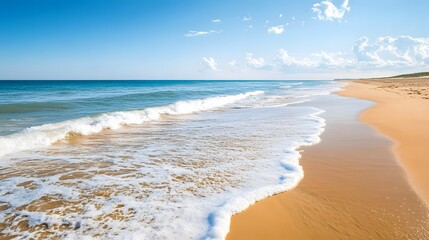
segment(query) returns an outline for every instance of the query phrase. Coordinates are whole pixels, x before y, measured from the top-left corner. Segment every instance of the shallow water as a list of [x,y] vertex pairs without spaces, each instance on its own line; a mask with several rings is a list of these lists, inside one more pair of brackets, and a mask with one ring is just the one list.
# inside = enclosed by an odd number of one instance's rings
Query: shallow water
[[[328,93],[338,88],[338,84],[326,81],[212,82],[199,81],[185,82],[166,82],[78,82],[60,83],[57,90],[54,81],[31,87],[35,83],[17,84],[16,88],[2,85],[2,91],[9,94],[0,98],[1,137],[0,156],[0,229],[2,235],[17,235],[21,237],[58,237],[76,239],[87,237],[106,239],[165,239],[175,235],[179,239],[224,238],[229,228],[230,216],[244,209],[257,200],[294,187],[304,175],[299,163],[298,147],[317,143],[325,121],[318,116],[322,111],[310,105],[315,96]],[[304,106],[293,105],[303,101],[310,101]],[[70,106],[67,108],[52,108],[61,104]],[[39,104],[40,108],[32,108],[30,104]]]

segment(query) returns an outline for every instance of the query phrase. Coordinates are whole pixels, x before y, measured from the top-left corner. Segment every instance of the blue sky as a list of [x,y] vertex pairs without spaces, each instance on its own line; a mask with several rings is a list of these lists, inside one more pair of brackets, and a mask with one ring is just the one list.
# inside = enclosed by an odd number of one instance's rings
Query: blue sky
[[427,12],[429,1],[425,0],[282,0],[260,1],[206,0],[1,0],[0,5],[0,79],[324,79],[380,76],[400,73],[429,70],[429,19]]

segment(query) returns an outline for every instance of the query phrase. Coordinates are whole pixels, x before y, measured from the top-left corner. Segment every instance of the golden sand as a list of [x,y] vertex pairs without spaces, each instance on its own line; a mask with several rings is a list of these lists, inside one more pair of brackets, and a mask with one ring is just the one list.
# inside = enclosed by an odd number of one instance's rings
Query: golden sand
[[377,102],[377,106],[369,109],[362,114],[361,119],[365,122],[375,127],[382,133],[395,141],[394,151],[398,156],[401,164],[406,171],[412,184],[419,195],[429,204],[429,115],[429,78],[415,78],[411,79],[399,79],[363,80],[351,82],[345,91],[340,94],[347,96],[352,96]]
[[[228,239],[394,239],[429,239],[429,215],[427,207],[411,188],[406,175],[391,150],[393,143],[381,136],[372,128],[356,119],[358,112],[352,112],[353,106],[338,102],[337,113],[327,112],[326,118],[328,123],[326,130],[321,136],[322,142],[318,145],[304,148],[303,156],[300,162],[304,169],[305,176],[301,183],[293,190],[262,200],[241,213],[233,216]],[[356,95],[365,89],[375,85],[352,83],[347,88],[346,94]],[[429,131],[413,131],[418,125],[412,122],[405,125],[413,128],[403,128],[402,131],[412,131],[417,134],[429,133]],[[382,121],[378,122],[377,129],[396,116],[384,115],[377,115]],[[383,93],[383,91],[372,89],[371,94],[383,98],[389,94],[397,94],[397,99],[402,97],[397,93]],[[363,112],[362,116],[365,121],[383,104]],[[422,146],[425,136],[413,136],[414,147]],[[402,115],[401,120],[413,107],[408,110],[397,110],[394,115]],[[404,107],[411,104],[418,98],[411,98],[403,102]],[[410,149],[397,152],[402,159]],[[396,140],[395,136],[388,135],[384,128],[379,130]],[[423,163],[421,171],[429,169]],[[410,157],[417,156],[413,149]],[[400,119],[394,122],[399,125]],[[398,150],[397,144],[394,151]]]

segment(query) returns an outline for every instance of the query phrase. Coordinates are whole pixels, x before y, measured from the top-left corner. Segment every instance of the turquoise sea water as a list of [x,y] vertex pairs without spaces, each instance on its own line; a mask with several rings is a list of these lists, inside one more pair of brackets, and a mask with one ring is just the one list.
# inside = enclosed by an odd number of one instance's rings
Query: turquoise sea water
[[[326,81],[308,81],[304,82],[294,81],[283,82],[279,81],[0,81],[0,135],[7,135],[21,130],[28,127],[51,123],[109,112],[120,111],[139,110],[149,107],[167,105],[182,100],[194,100],[213,96],[230,95],[254,91],[265,91],[269,94],[281,93],[286,95],[301,94],[307,92],[312,93],[312,87],[322,86],[331,83]],[[286,87],[291,86],[295,92],[283,90],[280,86]]]
[[[179,239],[223,239],[227,234],[231,215],[243,210],[256,201],[294,187],[305,175],[299,164],[299,147],[317,143],[326,122],[318,115],[324,110],[311,107],[311,101],[317,101],[317,96],[331,93],[339,88],[339,84],[331,81],[0,81],[0,223],[0,232],[5,235],[17,235],[25,238],[47,236],[74,239],[88,238],[105,239],[168,239],[175,235]],[[25,222],[29,228],[20,228],[20,222]],[[307,102],[303,107],[300,102]]]

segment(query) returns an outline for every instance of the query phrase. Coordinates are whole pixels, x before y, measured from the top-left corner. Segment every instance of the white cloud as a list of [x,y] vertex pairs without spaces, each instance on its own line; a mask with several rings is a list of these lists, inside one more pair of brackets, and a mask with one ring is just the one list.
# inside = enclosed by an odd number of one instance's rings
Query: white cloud
[[282,25],[277,25],[279,26],[274,26],[269,28],[267,31],[268,33],[273,34],[282,34],[284,31],[284,26]]
[[230,66],[235,67],[236,67],[238,63],[237,64],[237,60],[231,60],[229,63]]
[[290,55],[287,50],[281,48],[271,64],[263,61],[259,61],[248,54],[247,59],[250,66],[271,66],[275,69],[281,70],[302,69],[309,69],[321,71],[328,69],[368,70],[387,70],[410,69],[423,69],[429,67],[429,38],[416,38],[408,36],[400,36],[396,37],[387,36],[377,38],[372,44],[367,37],[360,38],[353,46],[352,51],[348,52],[330,52],[322,51],[312,54],[306,58],[297,58]]
[[316,62],[317,67],[339,68],[349,67],[350,66],[354,63],[353,59],[349,58],[348,58],[347,54],[340,52],[333,52],[335,53],[322,51],[319,53],[315,53],[311,55],[317,59],[317,64]]
[[[291,55],[286,49],[279,49],[276,56],[270,59],[265,59],[261,57],[256,57],[251,53],[245,54],[245,64],[239,65],[236,59],[228,61],[229,73],[247,73],[251,72],[255,75],[269,73],[282,75],[280,74],[312,74],[333,75],[340,73],[349,76],[369,76],[375,72],[377,76],[386,75],[400,71],[404,72],[421,71],[429,67],[429,38],[417,38],[409,36],[384,36],[371,41],[367,37],[363,37],[357,40],[350,51],[344,52],[332,52],[322,51],[299,57]],[[223,72],[218,69],[218,64],[213,57],[203,57],[202,62],[206,68],[218,72]]]
[[220,23],[221,21],[221,19],[213,19],[212,22],[215,23]]
[[331,2],[333,1],[331,0],[324,0],[319,3],[313,4],[312,11],[317,14],[317,19],[322,20],[328,20],[332,21],[336,20],[341,21],[344,17],[346,13],[350,11],[349,2],[349,0],[344,0],[340,7],[335,6],[335,4]]
[[299,60],[293,57],[291,57],[287,51],[283,49],[280,49],[277,58],[274,60],[277,62],[276,66],[282,68],[286,66],[289,67],[300,67],[309,68],[317,66],[315,65],[317,64],[308,59],[303,59]]
[[209,32],[203,31],[190,31],[183,36],[188,37],[193,37],[205,35],[209,34]]
[[252,19],[249,15],[249,17],[244,16],[243,18],[242,16],[242,21],[251,21]]
[[218,69],[218,64],[213,57],[203,57],[202,60],[203,61],[203,65],[210,69],[214,71],[217,71]]
[[353,53],[354,53],[356,62],[369,66],[381,67],[398,66],[396,67],[405,66],[429,66],[429,38],[416,38],[408,36],[399,36],[397,37],[385,36],[377,38],[373,43],[370,43],[369,39],[365,37],[360,38],[353,46]]
[[354,62],[350,59],[347,59],[345,54],[340,52],[336,53],[330,53],[322,51],[319,53],[315,53],[311,54],[311,58],[298,59],[289,55],[287,51],[283,49],[280,49],[276,59],[274,60],[277,62],[276,67],[282,69],[286,67],[289,68],[307,68],[305,69],[314,68],[312,69],[321,68],[343,68],[351,65]]
[[195,37],[202,36],[215,33],[219,33],[222,31],[209,30],[211,31],[191,31],[193,30],[189,31],[188,33],[184,34],[185,37]]
[[283,16],[282,12],[279,16],[279,18],[282,18]]
[[265,66],[266,66],[265,61],[263,58],[255,58],[252,53],[247,53],[246,56],[247,65],[252,68],[261,68]]

